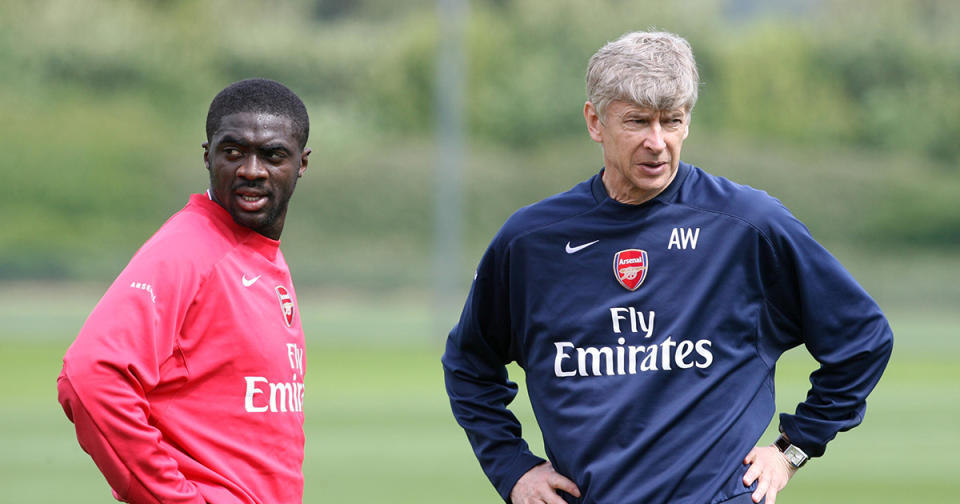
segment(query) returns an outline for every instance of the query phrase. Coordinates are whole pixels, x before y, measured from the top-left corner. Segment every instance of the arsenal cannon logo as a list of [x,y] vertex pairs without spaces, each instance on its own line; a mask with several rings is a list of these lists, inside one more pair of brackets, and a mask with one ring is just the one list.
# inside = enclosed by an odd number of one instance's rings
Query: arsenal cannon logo
[[292,325],[294,316],[294,303],[292,297],[284,286],[275,286],[285,323],[289,327]]
[[648,256],[646,251],[638,249],[627,249],[615,253],[613,264],[615,276],[618,282],[625,288],[630,291],[635,291],[643,282],[647,274],[649,266]]

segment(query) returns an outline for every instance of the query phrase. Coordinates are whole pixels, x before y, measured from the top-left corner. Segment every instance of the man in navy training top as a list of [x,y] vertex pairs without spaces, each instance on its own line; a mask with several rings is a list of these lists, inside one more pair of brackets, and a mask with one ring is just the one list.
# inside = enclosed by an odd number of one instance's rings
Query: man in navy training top
[[[456,420],[465,430],[484,471],[505,501],[514,503],[706,504],[773,501],[794,473],[810,457],[819,457],[836,434],[862,422],[866,397],[879,380],[892,350],[892,332],[876,303],[780,202],[763,192],[709,174],[679,159],[697,95],[699,74],[687,41],[670,33],[629,33],[600,49],[589,61],[584,115],[591,138],[602,145],[603,170],[570,190],[517,211],[501,228],[481,260],[460,320],[449,336],[443,358],[446,386]],[[781,353],[802,343],[821,365],[810,377],[812,388],[793,414],[780,414],[780,437],[770,446],[756,446],[775,411],[774,368]],[[532,453],[521,437],[521,425],[507,407],[518,391],[504,365],[515,361],[525,370],[528,393],[542,434],[548,462]]]

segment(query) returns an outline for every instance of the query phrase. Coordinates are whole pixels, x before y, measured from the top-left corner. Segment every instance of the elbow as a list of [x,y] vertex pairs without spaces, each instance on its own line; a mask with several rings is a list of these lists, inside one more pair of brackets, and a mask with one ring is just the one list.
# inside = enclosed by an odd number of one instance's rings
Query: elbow
[[894,341],[893,333],[891,328],[886,320],[884,320],[884,325],[883,329],[880,333],[879,340],[876,352],[882,359],[884,362],[888,361],[892,353]]
[[79,399],[66,373],[66,369],[58,376],[57,381],[58,400],[67,417],[71,422],[75,422],[74,415],[74,406]]

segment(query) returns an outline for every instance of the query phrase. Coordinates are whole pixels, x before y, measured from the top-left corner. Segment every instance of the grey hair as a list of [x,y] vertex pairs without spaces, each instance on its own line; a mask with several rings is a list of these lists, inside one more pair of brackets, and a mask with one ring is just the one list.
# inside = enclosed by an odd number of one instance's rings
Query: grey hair
[[690,44],[680,36],[665,32],[630,32],[602,47],[589,60],[586,76],[586,87],[587,99],[594,105],[602,124],[607,106],[613,101],[625,101],[656,110],[671,110],[682,108],[688,113],[692,110],[698,97],[699,75]]

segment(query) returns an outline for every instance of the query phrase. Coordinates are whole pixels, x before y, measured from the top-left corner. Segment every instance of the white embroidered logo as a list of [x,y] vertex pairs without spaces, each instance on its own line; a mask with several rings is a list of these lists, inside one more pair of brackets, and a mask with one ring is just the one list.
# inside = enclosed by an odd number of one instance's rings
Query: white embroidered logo
[[566,243],[565,250],[567,254],[573,254],[590,246],[599,242],[599,239],[594,241],[573,247],[572,247],[569,241]]

